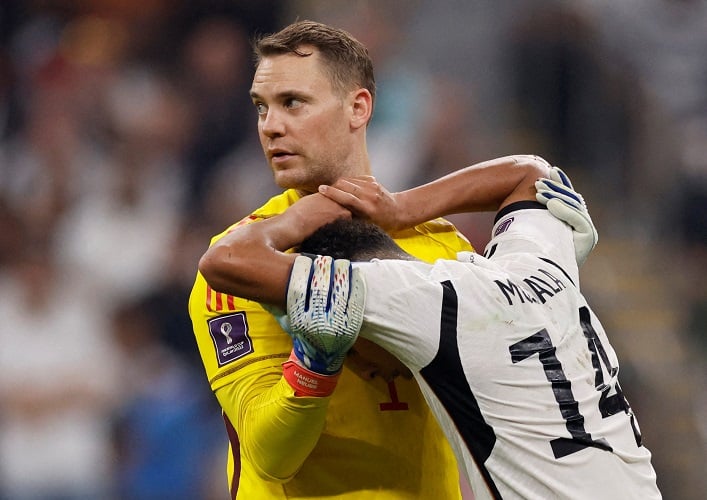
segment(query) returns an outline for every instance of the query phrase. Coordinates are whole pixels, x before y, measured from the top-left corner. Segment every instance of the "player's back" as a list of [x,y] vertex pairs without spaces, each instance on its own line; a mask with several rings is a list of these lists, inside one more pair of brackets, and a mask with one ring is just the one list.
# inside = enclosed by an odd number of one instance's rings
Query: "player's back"
[[[471,412],[478,421],[471,426],[457,426],[482,463],[489,482],[504,498],[637,499],[659,498],[648,450],[642,444],[637,422],[618,382],[619,362],[600,323],[568,278],[551,264],[537,258],[536,264],[517,274],[510,273],[494,281],[497,302],[495,306],[484,300],[492,297],[480,293],[471,297],[479,305],[495,313],[484,326],[479,315],[459,307],[457,342],[467,393],[464,399],[476,402],[453,412]],[[472,333],[462,327],[477,321]],[[435,384],[429,373],[422,372],[428,383]],[[460,287],[459,296],[467,298],[469,293]]]
[[[639,444],[638,426],[617,382],[618,362],[603,329],[577,289],[577,273],[570,230],[543,210],[523,210],[501,219],[488,248],[491,260],[469,253],[467,262],[441,261],[431,268],[414,262],[387,266],[384,261],[364,267],[369,291],[366,322],[374,322],[378,331],[365,329],[362,335],[389,343],[385,346],[414,370],[424,393],[467,470],[476,498],[518,498],[529,499],[660,498],[648,450]],[[388,283],[406,281],[405,285],[393,288]],[[391,320],[404,314],[404,324]]]

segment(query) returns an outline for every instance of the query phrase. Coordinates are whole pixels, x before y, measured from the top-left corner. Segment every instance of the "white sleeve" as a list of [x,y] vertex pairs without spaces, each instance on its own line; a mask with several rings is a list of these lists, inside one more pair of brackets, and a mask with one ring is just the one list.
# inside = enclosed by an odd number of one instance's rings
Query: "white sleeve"
[[439,282],[430,277],[431,265],[423,262],[392,260],[378,260],[368,263],[354,263],[362,269],[367,288],[367,295],[363,327],[360,335],[380,345],[403,362],[408,368],[415,371],[427,365],[436,353],[438,345],[438,336],[442,296],[442,288]]

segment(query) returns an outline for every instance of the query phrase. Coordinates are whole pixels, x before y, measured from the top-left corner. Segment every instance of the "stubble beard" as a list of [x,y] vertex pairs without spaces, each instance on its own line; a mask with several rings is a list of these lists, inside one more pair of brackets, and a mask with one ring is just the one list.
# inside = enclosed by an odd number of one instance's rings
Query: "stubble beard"
[[331,165],[330,162],[316,162],[308,161],[303,164],[289,169],[277,170],[273,169],[275,181],[278,186],[283,189],[296,189],[301,192],[310,193],[317,192],[318,187],[323,184],[331,185],[341,176],[342,170],[340,166]]
[[283,189],[295,189],[307,193],[316,193],[320,185],[325,184],[333,184],[341,177],[345,170],[342,166],[337,164],[336,160],[332,158],[318,161],[306,160],[301,164],[291,168],[277,171],[274,172],[276,184]]

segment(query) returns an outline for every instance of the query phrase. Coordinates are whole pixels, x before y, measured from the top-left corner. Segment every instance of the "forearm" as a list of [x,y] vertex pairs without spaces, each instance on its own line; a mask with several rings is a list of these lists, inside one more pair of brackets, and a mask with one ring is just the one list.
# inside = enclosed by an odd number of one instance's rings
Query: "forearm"
[[499,158],[475,164],[454,172],[429,183],[395,194],[398,207],[398,227],[411,227],[431,219],[458,213],[488,211],[496,211],[506,205],[515,201],[535,199],[534,181],[539,177],[547,176],[549,164],[541,158],[527,155],[518,155]]
[[284,306],[287,281],[294,257],[282,252],[299,243],[299,224],[295,217],[281,215],[273,218],[239,227],[216,242],[205,252],[199,263],[199,269],[210,286],[216,291],[264,303]]
[[[216,395],[222,407],[237,430],[241,447],[241,451],[254,466],[258,474],[269,481],[287,481],[298,471],[317,443],[324,427],[326,414],[330,398],[303,398],[294,396],[294,391],[282,377],[278,382],[250,399],[235,393],[236,387],[228,386],[219,390]],[[250,390],[256,389],[263,382],[259,379]],[[245,401],[237,408],[234,401]]]
[[211,288],[219,292],[281,307],[285,307],[285,295],[288,278],[295,256],[284,252],[296,246],[319,227],[340,217],[350,217],[350,213],[344,208],[320,195],[310,195],[297,202],[284,213],[268,219],[240,226],[213,244],[200,259],[199,270]]
[[268,245],[261,242],[254,242],[250,246],[248,238],[234,242],[218,242],[208,249],[199,262],[199,269],[210,287],[215,291],[280,307],[284,307],[287,282],[294,256],[278,252]]

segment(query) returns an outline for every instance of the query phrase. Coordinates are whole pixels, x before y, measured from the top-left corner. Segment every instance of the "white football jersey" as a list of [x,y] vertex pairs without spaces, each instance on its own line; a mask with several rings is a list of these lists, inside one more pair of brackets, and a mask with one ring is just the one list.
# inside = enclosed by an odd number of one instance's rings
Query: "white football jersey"
[[382,260],[354,264],[363,271],[367,286],[366,314],[361,335],[383,346],[411,369],[470,480],[476,499],[650,499],[661,498],[649,450],[642,446],[638,424],[618,382],[619,363],[602,326],[580,292],[571,229],[538,204],[523,202],[509,206],[499,214],[484,256],[463,252],[457,261],[439,260],[433,265],[416,261]]

